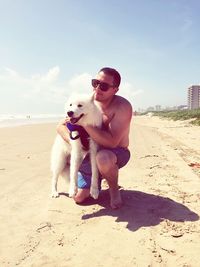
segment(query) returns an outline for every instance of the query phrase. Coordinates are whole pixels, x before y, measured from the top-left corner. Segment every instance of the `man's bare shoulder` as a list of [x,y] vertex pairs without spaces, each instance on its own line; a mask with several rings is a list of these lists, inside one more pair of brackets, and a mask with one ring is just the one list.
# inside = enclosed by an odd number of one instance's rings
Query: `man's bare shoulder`
[[132,106],[130,102],[125,98],[121,96],[117,95],[115,95],[115,106],[117,106],[119,111],[119,109],[122,110],[120,109],[126,110],[130,112],[132,112]]

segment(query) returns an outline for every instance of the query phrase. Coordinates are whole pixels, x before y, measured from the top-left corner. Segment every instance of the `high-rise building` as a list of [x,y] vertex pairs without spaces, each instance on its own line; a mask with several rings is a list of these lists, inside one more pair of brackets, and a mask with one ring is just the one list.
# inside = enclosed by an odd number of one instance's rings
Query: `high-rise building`
[[161,111],[161,105],[156,105],[155,108],[156,111]]
[[188,88],[188,109],[195,109],[200,108],[200,85],[193,85]]

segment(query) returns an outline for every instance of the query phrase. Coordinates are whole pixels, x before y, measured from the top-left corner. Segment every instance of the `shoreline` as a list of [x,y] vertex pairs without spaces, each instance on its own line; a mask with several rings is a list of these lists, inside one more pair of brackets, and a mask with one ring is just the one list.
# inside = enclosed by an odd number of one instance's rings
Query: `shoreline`
[[64,116],[65,115],[50,115],[46,114],[46,115],[41,114],[39,115],[27,115],[29,116],[23,115],[0,115],[0,128],[13,127],[24,125],[33,125],[38,124],[59,122]]
[[[0,120],[0,129],[5,128],[9,128],[21,126],[32,125],[50,124],[59,123],[60,120],[63,119],[63,116],[57,116],[53,117],[34,117],[17,119],[17,118],[2,120]],[[148,115],[143,115],[135,116],[134,114],[133,118],[133,122],[136,119],[141,118],[141,122],[145,120],[145,122],[148,126],[148,122],[151,121],[151,126],[153,127],[154,122],[157,123],[155,124],[160,123],[162,128],[163,127],[169,128],[174,126],[175,128],[180,127],[196,127],[196,129],[200,129],[200,126],[196,125],[190,124],[191,119],[187,120],[177,120],[175,121],[169,118],[165,118],[157,116],[153,116],[149,117]],[[169,126],[165,125],[169,123]]]
[[[56,120],[50,119],[33,119],[35,120],[27,121],[23,121],[25,120],[10,122],[12,121],[6,122],[1,122],[0,125],[0,130],[6,128],[13,128],[22,126],[33,125],[51,124],[57,124],[59,121],[59,119],[54,119]],[[62,119],[61,117],[60,120]]]

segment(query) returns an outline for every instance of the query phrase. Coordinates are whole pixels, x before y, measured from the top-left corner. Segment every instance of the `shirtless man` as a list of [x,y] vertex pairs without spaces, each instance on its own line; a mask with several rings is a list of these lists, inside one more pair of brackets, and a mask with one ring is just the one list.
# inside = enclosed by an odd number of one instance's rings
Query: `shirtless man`
[[[110,200],[111,208],[115,209],[121,207],[122,201],[118,184],[118,174],[119,168],[123,167],[130,160],[130,153],[128,149],[129,141],[129,130],[132,117],[132,106],[126,99],[116,94],[119,89],[119,87],[121,80],[120,74],[114,69],[110,68],[103,68],[98,73],[95,79],[92,80],[92,85],[94,92],[94,99],[101,108],[103,113],[103,125],[102,129],[90,126],[86,126],[85,129],[94,141],[99,144],[100,148],[96,157],[97,164],[101,177],[107,180],[109,186]],[[91,170],[88,157],[86,157],[80,167],[78,181],[78,192],[74,198],[76,203],[82,203],[90,194]],[[64,123],[60,123],[57,128],[58,133],[60,134],[65,141],[68,141],[68,131]]]

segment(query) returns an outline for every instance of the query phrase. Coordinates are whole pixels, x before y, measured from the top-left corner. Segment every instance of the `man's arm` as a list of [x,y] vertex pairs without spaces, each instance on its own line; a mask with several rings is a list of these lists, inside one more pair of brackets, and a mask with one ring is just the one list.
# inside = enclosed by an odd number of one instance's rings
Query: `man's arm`
[[98,143],[99,145],[112,148],[117,147],[120,142],[122,138],[128,130],[129,129],[132,116],[132,108],[130,104],[125,104],[120,107],[116,112],[112,120],[109,125],[109,129],[107,131],[99,129],[99,128],[91,126],[86,126],[84,127],[85,129],[94,141]]
[[70,119],[65,119],[61,121],[60,120],[59,125],[58,123],[56,130],[57,128],[57,133],[65,140],[63,141],[69,142],[69,132],[66,126],[66,124],[69,120]]

